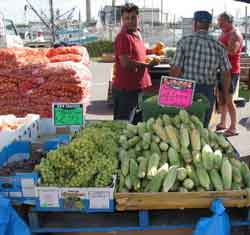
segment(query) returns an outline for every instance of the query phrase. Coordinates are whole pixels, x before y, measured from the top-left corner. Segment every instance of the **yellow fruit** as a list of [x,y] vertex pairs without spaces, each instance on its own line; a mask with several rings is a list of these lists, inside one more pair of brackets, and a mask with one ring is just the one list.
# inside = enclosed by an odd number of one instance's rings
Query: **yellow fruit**
[[165,47],[164,43],[159,41],[159,42],[156,43],[155,48],[160,49],[166,48]]
[[154,58],[153,56],[153,61],[157,63],[160,63],[161,59],[159,56],[155,56]]
[[150,57],[146,57],[145,60],[146,63],[149,63],[154,59]]

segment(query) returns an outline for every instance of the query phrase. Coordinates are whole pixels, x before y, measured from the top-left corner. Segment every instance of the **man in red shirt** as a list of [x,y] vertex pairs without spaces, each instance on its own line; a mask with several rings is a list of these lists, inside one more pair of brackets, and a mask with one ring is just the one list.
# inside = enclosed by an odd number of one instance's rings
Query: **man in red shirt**
[[235,91],[239,79],[240,71],[240,53],[243,46],[243,38],[241,33],[233,25],[233,16],[225,12],[220,14],[218,18],[218,24],[222,31],[222,33],[219,38],[219,40],[226,48],[228,53],[228,57],[231,64],[231,84],[229,97],[223,97],[223,87],[219,85],[220,94],[218,99],[222,101],[221,110],[221,121],[217,126],[217,130],[221,130],[226,129],[226,115],[228,111],[230,117],[231,123],[228,129],[223,133],[227,136],[232,136],[238,134],[236,129],[237,121],[237,117],[236,108],[233,99],[233,95]]
[[150,63],[145,63],[146,54],[152,52],[152,50],[148,50],[146,49],[139,30],[138,31],[139,19],[139,10],[137,6],[131,3],[123,5],[125,6],[122,9],[122,26],[121,30],[116,37],[115,42],[115,55],[116,77],[112,83],[112,91],[114,110],[113,109],[114,116],[114,120],[130,120],[131,115],[135,110],[138,105],[138,95],[142,90],[151,86],[151,81],[150,76],[148,72],[148,68],[157,64],[154,60]]

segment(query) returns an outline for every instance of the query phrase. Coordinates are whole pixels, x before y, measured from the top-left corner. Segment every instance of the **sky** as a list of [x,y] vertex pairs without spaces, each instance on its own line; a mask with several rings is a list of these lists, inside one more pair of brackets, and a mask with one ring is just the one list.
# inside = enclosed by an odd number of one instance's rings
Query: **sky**
[[[248,12],[250,16],[250,5],[232,0],[163,0],[163,5],[164,13],[168,13],[168,19],[171,20],[175,17],[177,19],[182,16],[185,17],[192,17],[194,11],[199,10],[207,10],[211,12],[213,11],[214,15],[217,15],[224,11],[227,11],[236,17],[243,16],[245,15],[245,6],[248,6]],[[4,14],[5,18],[13,19],[15,23],[20,23],[24,22],[24,5],[26,4],[26,0],[0,0],[0,11]],[[61,13],[62,13],[74,7],[78,7],[78,9],[81,9],[81,15],[83,20],[85,20],[85,0],[54,0],[54,9],[60,8]],[[91,0],[92,16],[96,18],[100,9],[105,5],[111,5],[112,0]],[[132,0],[128,1],[136,4],[140,7],[146,6],[147,7],[156,7],[160,8],[161,4],[161,0]],[[38,11],[42,10],[47,13],[49,12],[49,0],[29,0]],[[28,10],[28,15],[29,19],[37,19],[33,12],[30,10]],[[126,0],[116,0],[116,4],[119,5],[124,4]]]

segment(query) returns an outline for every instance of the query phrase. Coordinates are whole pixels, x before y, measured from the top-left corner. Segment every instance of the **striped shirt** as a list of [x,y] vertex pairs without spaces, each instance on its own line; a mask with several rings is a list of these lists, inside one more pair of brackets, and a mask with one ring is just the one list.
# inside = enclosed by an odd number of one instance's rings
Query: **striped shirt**
[[198,84],[217,85],[217,79],[216,75],[219,68],[221,72],[229,71],[231,67],[230,63],[228,59],[226,48],[212,36],[206,31],[199,31],[184,37],[178,41],[177,46],[175,58],[173,64],[177,67],[181,69],[182,73],[182,77],[189,80],[195,80]]

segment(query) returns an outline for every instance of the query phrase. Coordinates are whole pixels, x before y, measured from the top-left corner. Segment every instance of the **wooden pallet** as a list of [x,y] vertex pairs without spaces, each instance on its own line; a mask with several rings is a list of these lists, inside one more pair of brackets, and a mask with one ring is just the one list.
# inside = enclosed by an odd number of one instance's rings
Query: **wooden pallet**
[[250,192],[246,191],[226,191],[222,192],[189,192],[185,193],[181,192],[153,193],[115,193],[116,203],[116,208],[118,211],[135,210],[146,210],[169,209],[173,209],[196,208],[209,208],[213,200],[220,197],[223,201],[225,207],[238,207],[238,208],[250,206]]

